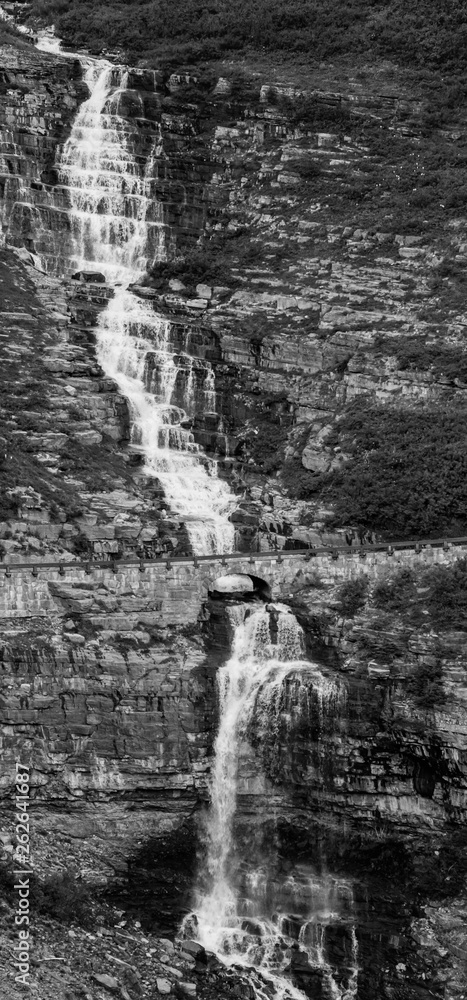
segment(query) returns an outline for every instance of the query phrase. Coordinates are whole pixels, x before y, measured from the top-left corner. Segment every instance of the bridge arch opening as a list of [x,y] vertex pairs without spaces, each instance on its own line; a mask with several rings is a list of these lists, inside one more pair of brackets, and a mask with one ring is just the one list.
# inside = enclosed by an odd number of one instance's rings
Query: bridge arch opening
[[253,600],[258,600],[269,601],[272,595],[270,586],[266,581],[261,578],[251,574],[240,574],[232,573],[219,577],[210,584],[209,589],[209,594],[211,598],[219,600],[225,600],[236,598],[244,601]]

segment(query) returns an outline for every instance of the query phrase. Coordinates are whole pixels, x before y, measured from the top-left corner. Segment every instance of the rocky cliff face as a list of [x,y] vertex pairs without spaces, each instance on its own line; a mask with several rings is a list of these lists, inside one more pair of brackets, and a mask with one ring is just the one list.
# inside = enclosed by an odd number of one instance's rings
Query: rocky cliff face
[[[430,996],[460,996],[465,975],[465,942],[458,914],[464,908],[465,856],[465,760],[464,633],[437,629],[427,624],[409,628],[404,614],[377,610],[377,591],[360,610],[342,614],[342,583],[335,588],[321,577],[311,586],[297,583],[293,606],[306,633],[312,666],[299,665],[268,704],[260,696],[240,756],[239,805],[236,834],[248,857],[256,857],[258,865],[275,853],[278,871],[319,860],[332,871],[352,880],[360,964],[358,996]],[[334,929],[337,956],[345,968],[349,947],[344,926]],[[317,682],[317,667],[327,682]]]
[[[191,377],[201,393],[205,359],[215,368],[216,414],[194,406],[193,427],[196,439],[209,453],[220,457],[224,473],[241,495],[235,519],[242,548],[301,545],[322,537],[327,504],[296,500],[296,472],[339,470],[344,456],[328,435],[345,408],[357,396],[407,410],[418,403],[458,405],[464,401],[462,267],[464,247],[463,220],[429,193],[435,173],[449,204],[448,185],[455,169],[462,169],[462,138],[456,131],[427,131],[420,94],[408,97],[395,82],[348,79],[345,93],[267,85],[248,77],[219,80],[132,70],[117,110],[132,124],[134,149],[145,162],[156,134],[153,193],[160,205],[169,259],[134,291],[152,302],[157,313],[169,317],[174,351],[185,350],[193,357]],[[70,250],[66,189],[59,184],[51,166],[51,143],[36,135],[42,153],[31,162],[30,147],[17,134],[13,145],[20,175],[5,180],[4,218],[7,240],[39,252],[51,272],[63,273]],[[60,122],[62,141],[71,114],[83,92],[75,62],[28,54],[11,58],[29,96],[26,106],[40,103],[43,122]],[[93,305],[78,304],[73,291],[71,345],[59,349],[62,376],[89,365],[93,372]],[[125,442],[124,403],[118,402],[122,419],[111,429],[103,413],[94,426],[77,414],[84,448],[100,443],[97,436]],[[52,106],[45,87],[35,88],[41,64],[64,83],[56,87]],[[432,364],[446,344],[461,356],[460,366]],[[6,121],[16,113],[11,91],[4,97]],[[435,171],[434,157],[441,144],[448,167]],[[43,127],[35,116],[27,119],[28,134]],[[19,214],[29,219],[29,229],[18,222]]]
[[[161,931],[174,931],[188,905],[196,842],[193,819],[206,792],[216,707],[215,675],[219,654],[206,644],[198,620],[199,604],[183,570],[169,583],[135,568],[124,580],[70,576],[50,583],[38,602],[33,595],[38,583],[24,577],[20,613],[2,619],[2,663],[1,724],[3,745],[2,824],[7,851],[15,824],[11,807],[17,759],[33,767],[35,870],[40,878],[61,870],[66,856],[73,869],[91,872],[93,885],[102,886],[127,877],[131,859],[135,862],[135,884],[122,902],[131,908],[144,894],[148,875],[143,874],[143,887],[137,889],[138,853],[148,844],[143,853],[153,877],[149,912]],[[149,848],[152,842],[165,861],[155,864]]]
[[43,228],[55,230],[51,217],[41,218],[40,206],[45,190],[53,179],[57,144],[64,141],[71,121],[87,92],[81,81],[82,72],[79,60],[65,60],[37,52],[31,44],[22,46],[4,45],[1,51],[2,70],[0,87],[2,136],[1,143],[2,223],[10,245],[35,249],[39,231]]
[[[151,481],[138,476],[139,455],[126,453],[129,439],[129,406],[96,361],[94,325],[112,292],[103,284],[63,283],[53,275],[67,273],[71,244],[68,191],[57,183],[57,144],[64,145],[75,110],[88,94],[78,60],[52,57],[27,46],[5,48],[0,113],[2,124],[2,224],[5,246],[1,260],[4,300],[1,348],[6,392],[3,397],[2,464],[3,506],[2,551],[14,559],[16,554],[44,556],[47,552],[107,557],[133,551],[146,556],[190,549],[186,532],[177,520],[160,522],[161,496]],[[155,101],[154,74],[134,73],[137,89],[126,91],[121,98],[123,115],[142,115],[134,137],[140,157],[147,157],[155,126],[150,117],[150,101]],[[24,359],[26,371],[19,373],[18,359]],[[40,272],[38,254],[48,273]]]
[[[297,502],[292,471],[324,472],[340,468],[344,455],[327,438],[349,402],[360,396],[405,411],[424,401],[428,408],[440,402],[453,406],[464,400],[463,359],[463,299],[456,274],[464,258],[463,221],[426,193],[425,174],[441,142],[447,161],[460,163],[462,141],[455,131],[426,134],[422,101],[393,92],[383,76],[379,85],[349,80],[347,92],[338,94],[317,90],[303,96],[297,87],[266,87],[245,79],[242,84],[221,80],[200,101],[193,80],[183,94],[183,80],[171,80],[173,109],[190,113],[190,96],[200,114],[184,137],[183,164],[191,162],[202,141],[212,174],[202,188],[188,187],[189,197],[201,199],[206,218],[199,254],[154,270],[154,303],[188,331],[195,323],[202,352],[207,340],[215,368],[222,428],[236,474],[249,491],[235,517],[250,545],[260,527],[260,546],[307,544],[323,529],[323,503]],[[461,363],[450,372],[426,360],[448,342]],[[194,426],[206,448],[218,447],[218,435],[199,418]],[[417,361],[406,356],[416,344]],[[177,249],[185,252],[179,235]]]
[[[465,803],[465,726],[462,634],[422,623],[414,629],[404,611],[381,611],[375,588],[402,570],[396,562],[392,574],[352,557],[371,584],[358,608],[342,610],[345,563],[316,560],[294,567],[292,559],[276,596],[289,599],[305,631],[309,662],[290,675],[274,701],[258,707],[241,750],[237,839],[259,863],[274,850],[280,874],[298,864],[320,864],[352,883],[359,950],[359,997],[386,996],[388,990],[404,989],[403,996],[460,996],[465,969],[463,932],[461,928]],[[2,701],[5,817],[16,754],[34,763],[34,827],[39,846],[39,870],[42,875],[65,856],[100,882],[113,884],[112,898],[148,924],[169,931],[189,905],[196,850],[203,852],[202,814],[217,716],[214,674],[227,661],[234,631],[223,600],[205,600],[183,566],[167,574],[157,566],[143,574],[135,567],[124,574],[68,572],[67,578],[36,582],[26,572],[14,587],[23,600],[20,616],[4,620]],[[332,930],[334,962],[346,969],[349,943],[345,924]],[[316,687],[316,668],[328,684]]]
[[[318,89],[304,100],[296,89],[236,79],[208,80],[138,71],[132,73],[119,110],[134,123],[138,155],[144,159],[157,132],[154,192],[162,207],[169,257],[133,290],[170,319],[172,339],[198,363],[208,359],[215,372],[217,413],[194,412],[194,434],[241,495],[236,518],[240,547],[290,547],[323,538],[324,507],[296,500],[284,474],[285,458],[315,472],[339,467],[342,458],[325,437],[348,401],[364,393],[394,408],[464,399],[465,383],[458,375],[401,365],[396,346],[413,335],[436,346],[444,339],[463,357],[463,298],[458,269],[465,263],[465,220],[419,203],[420,153],[461,158],[462,135],[451,130],[426,138],[420,100],[393,93],[387,81],[350,80],[344,94]],[[310,656],[339,687],[339,700],[321,707],[307,689],[306,676],[291,679],[265,733],[256,719],[243,752],[239,837],[252,839],[260,855],[266,836],[273,836],[284,871],[295,857],[320,859],[356,881],[361,972],[359,996],[416,1000],[433,994],[461,1000],[465,967],[462,824],[465,818],[464,633],[410,625],[394,611],[377,614],[370,599],[353,618],[339,613],[338,585],[311,577],[284,588],[308,636]],[[46,613],[7,621],[3,630],[2,724],[6,764],[13,764],[20,745],[35,766],[35,826],[44,872],[56,851],[107,879],[129,873],[124,904],[137,909],[143,891],[162,898],[150,916],[169,927],[187,905],[187,892],[173,900],[178,858],[190,882],[197,834],[195,816],[204,802],[216,719],[215,670],[227,657],[231,635],[220,602],[205,603],[200,617],[186,617],[191,590],[180,588],[176,611],[162,620],[154,593],[128,580],[121,593],[94,578],[76,586],[61,580],[52,585]],[[128,445],[128,405],[96,363],[93,326],[110,292],[102,282],[58,281],[69,249],[67,198],[54,173],[54,154],[84,93],[78,63],[12,48],[3,53],[1,113],[4,247],[0,261],[4,301],[1,368],[8,392],[4,412],[2,550],[9,557],[155,555],[188,547],[178,520],[160,521],[161,497],[145,480]],[[149,880],[163,841],[166,875]],[[40,273],[20,248],[46,260],[49,274]],[[433,686],[431,703],[424,702],[426,675]],[[345,957],[345,941],[336,936],[335,953]]]

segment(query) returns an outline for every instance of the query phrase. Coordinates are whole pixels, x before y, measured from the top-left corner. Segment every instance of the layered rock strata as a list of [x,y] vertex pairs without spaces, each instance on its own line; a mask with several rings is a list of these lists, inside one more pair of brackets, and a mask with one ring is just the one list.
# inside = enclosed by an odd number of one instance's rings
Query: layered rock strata
[[[394,167],[399,194],[404,165],[415,171],[421,134],[418,104],[385,95],[370,100],[355,82],[347,99],[323,93],[314,96],[319,113],[312,124],[293,119],[298,93],[265,90],[239,95],[210,84],[200,99],[189,80],[139,72],[122,103],[128,116],[142,122],[141,157],[146,156],[150,134],[160,128],[155,194],[163,205],[171,256],[187,254],[204,234],[222,234],[222,268],[201,275],[168,268],[134,289],[170,319],[174,338],[214,366],[219,407],[213,416],[195,415],[194,434],[207,450],[225,456],[224,472],[249,492],[240,504],[241,545],[282,546],[318,540],[324,513],[288,498],[279,474],[283,455],[299,455],[306,470],[329,469],[341,461],[326,445],[326,432],[345,401],[365,391],[389,404],[462,398],[466,387],[460,378],[398,368],[390,346],[407,333],[461,347],[465,323],[458,283],[438,268],[447,255],[461,268],[465,260],[464,222],[450,217],[437,234],[407,232],[390,199],[388,172]],[[394,614],[381,622],[369,606],[351,622],[339,614],[336,587],[353,574],[338,563],[315,563],[278,577],[278,596],[292,601],[307,634],[309,654],[343,690],[342,703],[321,715],[300,676],[293,679],[264,737],[258,723],[242,751],[239,835],[262,845],[265,830],[274,837],[285,869],[292,859],[318,857],[356,879],[359,908],[360,996],[461,996],[466,943],[461,929],[465,802],[463,634],[426,628],[408,629]],[[214,676],[231,637],[220,602],[211,602],[191,579],[175,579],[173,605],[157,592],[153,576],[143,585],[135,568],[126,580],[116,576],[25,578],[5,607],[8,620],[3,631],[5,802],[11,806],[11,770],[19,750],[34,762],[35,828],[38,838],[51,830],[57,838],[43,852],[45,868],[58,844],[64,858],[91,836],[103,877],[125,869],[139,839],[144,842],[138,867],[147,881],[155,855],[144,853],[149,838],[175,835],[167,848],[173,862],[181,831],[206,798],[215,714]],[[19,405],[8,409],[4,456],[15,455],[1,542],[9,559],[81,552],[85,557],[182,550],[179,524],[159,525],[160,496],[132,474],[126,403],[96,365],[92,330],[107,293],[101,284],[70,283],[65,292],[52,278],[34,275],[5,249],[3,277],[9,295],[1,360]],[[27,132],[15,130],[5,146],[5,231],[9,243],[43,254],[58,269],[66,255],[66,199],[53,173],[53,143],[63,139],[82,92],[76,63],[8,50],[3,99],[5,128],[27,115]],[[413,682],[434,668],[442,680],[443,700],[423,706]],[[457,149],[462,137],[448,132],[429,140]],[[394,140],[391,164],[373,129]],[[130,881],[125,904],[136,906],[134,884]],[[18,361],[27,366],[27,380],[18,380]],[[272,465],[265,448],[274,429]],[[99,466],[106,481],[93,484]],[[192,856],[195,834],[187,833]],[[363,571],[373,577],[371,559]]]
[[[216,413],[193,412],[194,437],[210,455],[220,456],[232,485],[246,492],[235,515],[242,548],[288,547],[316,540],[323,526],[323,509],[287,497],[287,479],[282,473],[283,460],[300,457],[303,468],[316,473],[339,467],[343,457],[327,443],[328,433],[345,404],[363,393],[392,407],[464,400],[463,380],[398,362],[398,343],[411,336],[432,348],[447,341],[462,351],[463,314],[457,272],[464,258],[463,221],[434,206],[416,232],[415,209],[404,218],[402,208],[409,178],[418,185],[417,165],[421,147],[427,163],[440,141],[449,161],[459,161],[461,138],[452,130],[426,135],[420,125],[424,102],[391,93],[383,77],[380,92],[351,79],[347,94],[303,93],[297,88],[262,86],[251,79],[239,86],[133,70],[120,97],[119,114],[133,123],[135,150],[143,163],[156,133],[153,194],[160,206],[170,262],[134,293],[150,300],[156,312],[170,318],[172,342],[192,357],[196,371],[206,359],[215,371]],[[67,269],[66,191],[58,184],[35,180],[5,187],[8,238],[40,252],[53,270]],[[35,208],[30,238],[16,223],[16,212],[27,203]],[[24,56],[14,55],[20,61],[24,85],[34,93],[35,75]],[[20,168],[26,179],[31,170],[28,148],[17,144]],[[55,72],[74,79],[75,63],[62,61]],[[51,57],[36,56],[51,73]]]

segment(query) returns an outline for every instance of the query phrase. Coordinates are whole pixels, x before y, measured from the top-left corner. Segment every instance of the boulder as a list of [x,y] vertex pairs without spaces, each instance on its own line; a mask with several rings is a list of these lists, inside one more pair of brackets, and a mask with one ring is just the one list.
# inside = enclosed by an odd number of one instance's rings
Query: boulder
[[96,271],[77,271],[72,276],[72,280],[93,283],[105,283],[106,281],[105,275],[100,272]]
[[171,985],[168,979],[164,978],[156,978],[156,987],[158,992],[163,995],[167,995],[171,993]]
[[212,286],[202,283],[196,284],[196,292],[198,297],[208,300],[212,298]]
[[43,272],[44,273],[40,263],[40,258],[36,255],[32,253],[24,247],[15,248],[15,255],[25,263],[30,265]]
[[183,950],[191,955],[198,960],[200,959],[205,960],[206,958],[206,953],[204,947],[200,943],[193,940],[187,940],[183,942]]
[[89,430],[76,431],[72,436],[78,443],[84,446],[91,446],[100,444],[102,441],[102,436],[96,429],[87,429]]
[[217,82],[214,90],[214,94],[216,95],[229,96],[232,90],[232,85],[230,81],[225,78],[220,77]]
[[[183,977],[183,973],[179,970],[171,966],[167,965],[166,966],[166,971],[172,975],[177,979],[182,979]],[[161,955],[161,957],[161,962],[163,959]]]
[[131,290],[137,297],[149,299],[158,297],[159,293],[157,289],[136,284],[131,286]]
[[93,979],[100,985],[105,987],[109,990],[113,992],[119,990],[119,984],[117,980],[113,977],[109,975],[105,974],[99,974],[93,973]]
[[301,461],[305,469],[315,472],[324,472],[328,470],[331,460],[329,453],[317,449],[307,444],[302,454]]
[[159,944],[163,947],[165,951],[170,953],[175,951],[174,946],[174,945],[172,941],[170,939],[166,938],[160,938],[159,940]]
[[208,304],[208,300],[205,298],[199,298],[195,299],[190,299],[186,301],[186,306],[192,309],[203,310],[207,309]]

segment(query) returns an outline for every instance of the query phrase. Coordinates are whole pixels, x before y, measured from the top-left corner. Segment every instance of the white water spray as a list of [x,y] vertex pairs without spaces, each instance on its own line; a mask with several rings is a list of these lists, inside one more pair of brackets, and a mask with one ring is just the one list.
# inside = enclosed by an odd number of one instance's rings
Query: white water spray
[[[202,875],[203,887],[198,892],[194,911],[184,922],[183,933],[196,937],[208,950],[216,953],[227,963],[257,968],[273,985],[276,997],[304,997],[292,984],[289,974],[294,951],[301,952],[311,968],[320,971],[326,981],[328,998],[351,1000],[355,996],[357,980],[357,946],[352,917],[353,896],[350,884],[329,875],[319,875],[310,868],[297,866],[292,874],[286,875],[274,871],[274,859],[266,858],[259,864],[239,854],[235,836],[239,761],[253,715],[261,743],[281,698],[288,678],[303,678],[303,689],[312,691],[319,718],[337,708],[341,698],[339,687],[325,678],[315,666],[304,659],[302,631],[293,614],[282,611],[276,615],[275,629],[271,628],[271,615],[263,609],[250,613],[251,605],[233,608],[235,633],[232,657],[218,674],[220,717],[211,782],[211,804],[207,825],[207,866]],[[326,956],[326,926],[338,922],[347,926],[349,961],[345,987],[338,986]]]
[[[151,260],[163,259],[165,233],[160,206],[153,193],[157,140],[147,154],[144,170],[135,151],[138,138],[136,126],[123,114],[129,74],[122,68],[103,61],[90,61],[85,78],[92,94],[78,113],[58,165],[60,182],[68,197],[72,247],[71,264],[73,271],[101,272],[115,287],[115,295],[100,317],[97,338],[97,357],[106,374],[114,379],[129,402],[132,421],[131,444],[144,455],[146,474],[157,479],[172,510],[184,522],[195,553],[226,552],[234,548],[234,528],[229,519],[234,503],[229,487],[217,477],[217,464],[202,453],[189,428],[189,418],[184,408],[175,404],[177,400],[194,405],[194,379],[185,373],[193,370],[193,361],[188,354],[179,354],[171,343],[171,324],[156,314],[150,303],[127,290],[127,286],[136,281]],[[197,364],[198,380],[204,385],[199,397],[206,408],[214,408],[213,373],[208,361]]]

